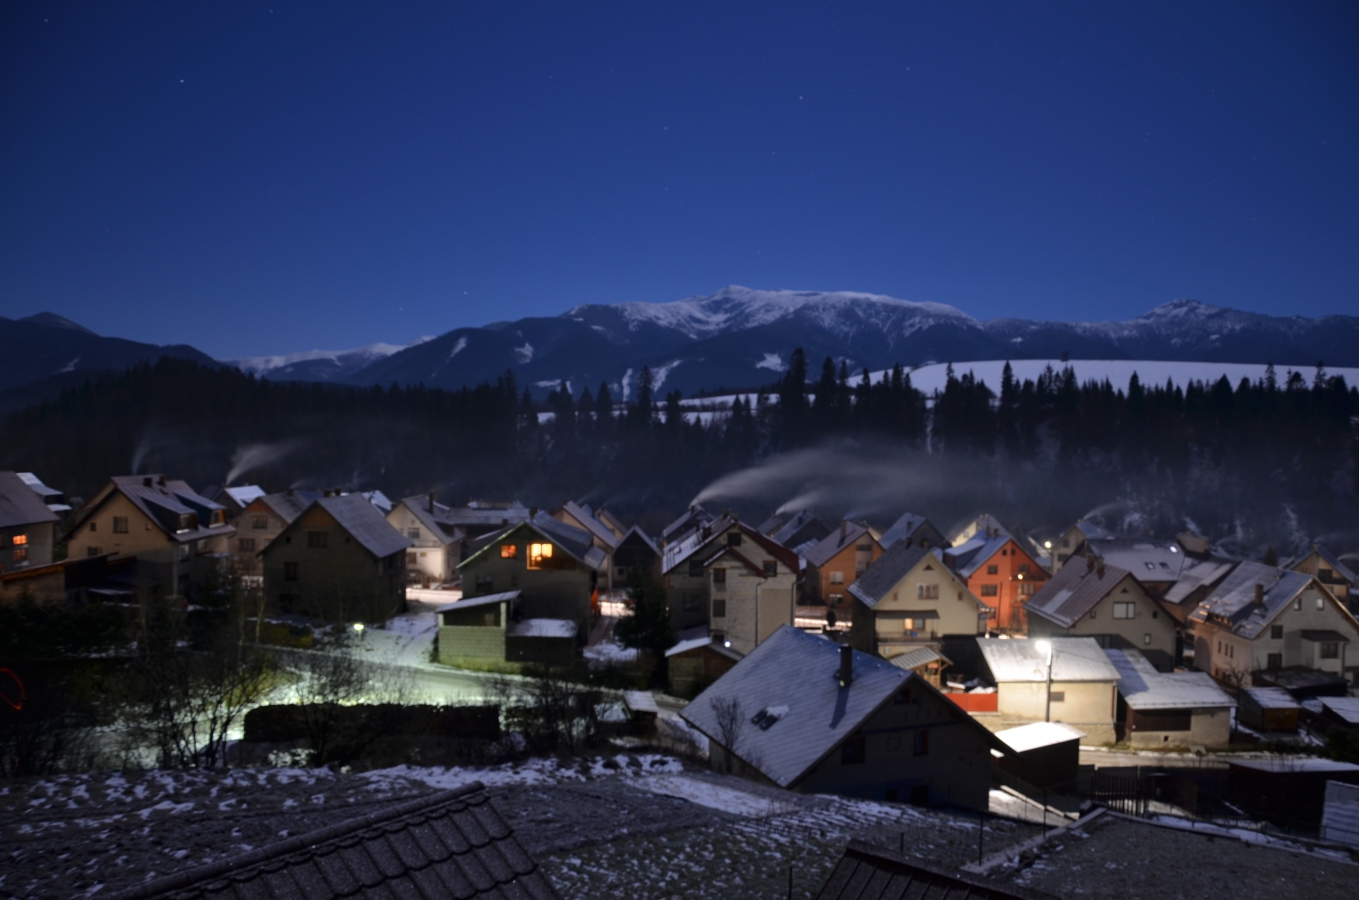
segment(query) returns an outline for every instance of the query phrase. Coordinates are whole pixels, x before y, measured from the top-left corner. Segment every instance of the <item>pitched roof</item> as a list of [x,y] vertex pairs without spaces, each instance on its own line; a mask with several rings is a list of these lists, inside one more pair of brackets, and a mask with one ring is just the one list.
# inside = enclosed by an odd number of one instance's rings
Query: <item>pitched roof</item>
[[663,529],[660,538],[667,543],[683,537],[701,525],[712,521],[715,517],[700,505],[695,504],[688,509]]
[[1065,723],[1044,721],[1031,723],[997,731],[996,736],[1018,753],[1080,739],[1086,737],[1085,733]]
[[1219,558],[1211,558],[1204,560],[1187,559],[1178,581],[1167,589],[1163,599],[1168,603],[1183,604],[1193,592],[1205,587],[1210,587],[1223,578],[1236,565],[1236,561]]
[[263,497],[266,493],[263,488],[257,485],[243,485],[231,487],[223,487],[217,496],[226,495],[242,509],[259,497]]
[[1316,544],[1314,550],[1326,563],[1332,567],[1336,574],[1343,578],[1353,586],[1359,581],[1359,576],[1345,564],[1341,562],[1339,557],[1323,544]]
[[1082,561],[1073,560],[1042,586],[1025,605],[1025,610],[1068,628],[1088,613],[1117,587],[1132,576],[1126,570],[1107,565],[1090,567]]
[[863,523],[843,522],[807,551],[801,554],[809,565],[820,567],[826,564],[837,554],[854,545],[865,535],[872,536],[867,526]]
[[988,513],[982,513],[952,536],[951,542],[956,545],[960,543],[962,539],[970,540],[976,537],[1010,536],[1009,530],[994,516]]
[[415,898],[530,898],[548,900],[559,896],[514,837],[512,830],[493,808],[482,784],[477,781],[464,787],[423,797],[197,868],[181,871],[110,896],[109,900],[147,900],[151,898],[245,900],[263,897],[305,897],[309,900]]
[[266,495],[259,500],[286,522],[290,524],[308,507],[322,496],[321,492],[301,490],[291,490],[289,491]]
[[735,660],[739,660],[743,657],[739,652],[723,645],[715,643],[707,636],[680,641],[666,651],[665,655],[669,657],[707,647],[723,655]]
[[440,514],[439,520],[441,524],[453,527],[495,528],[519,523],[530,519],[530,509],[516,501],[509,506],[501,507],[482,506],[450,507]]
[[437,614],[506,602],[513,602],[519,599],[522,593],[521,589],[512,591],[495,593],[472,598],[463,599],[439,608],[433,611]]
[[[1247,561],[1239,564],[1198,606],[1188,617],[1191,622],[1200,623],[1215,620],[1228,625],[1234,633],[1251,640],[1255,639],[1286,606],[1314,580],[1314,576]],[[1261,585],[1263,605],[1255,605],[1255,585]]]
[[1008,533],[989,537],[983,535],[978,535],[962,544],[944,551],[946,560],[952,560],[952,565],[956,572],[964,578],[968,578],[988,560],[997,554],[1006,545],[1015,541]]
[[1103,526],[1088,519],[1082,519],[1077,521],[1073,527],[1080,531],[1084,535],[1087,540],[1104,540],[1115,539],[1115,535]]
[[1273,709],[1296,710],[1301,708],[1297,701],[1284,688],[1274,687],[1251,687],[1243,689],[1243,693],[1251,698],[1254,703],[1262,709]]
[[786,517],[778,514],[774,514],[757,526],[757,530],[766,535],[770,535],[781,527],[786,522]]
[[[842,647],[822,637],[809,635],[789,625],[785,624],[683,709],[680,715],[712,740],[721,740],[716,708],[718,701],[738,701],[743,719],[735,753],[783,788],[795,784],[908,682],[932,690],[922,678],[869,654],[852,651],[852,684],[842,689],[838,679]],[[777,715],[777,721],[766,727],[750,724],[751,717],[767,710]],[[990,735],[959,709],[959,721],[970,721],[990,739]]]
[[324,497],[315,502],[323,509],[362,546],[378,558],[384,558],[413,546],[411,541],[393,527],[368,498],[360,494]]
[[618,542],[618,546],[621,546],[635,535],[640,540],[652,551],[659,557],[662,555],[662,551],[652,539],[638,526],[634,525],[627,530]]
[[445,523],[440,520],[441,516],[449,511],[449,507],[432,501],[430,495],[418,495],[402,499],[398,504],[398,508],[404,506],[430,534],[435,539],[446,545],[456,541],[458,536],[445,528]]
[[39,495],[15,471],[0,472],[0,528],[9,528],[37,524],[56,522],[59,517],[50,509]]
[[[1094,638],[1086,637],[1049,638],[1052,649],[1052,681],[1057,682],[1111,682],[1120,680],[1119,674]],[[977,638],[977,643],[996,682],[1045,682],[1048,677],[1046,656],[1036,645],[1037,641],[1027,639]]]
[[1090,553],[1104,559],[1105,563],[1131,572],[1139,581],[1146,582],[1178,581],[1186,560],[1186,554],[1176,542],[1158,542],[1147,540],[1121,539],[1092,540],[1086,542]]
[[1157,671],[1137,649],[1106,649],[1105,654],[1121,676],[1117,690],[1131,709],[1142,710],[1213,708],[1235,708],[1236,702],[1218,686],[1207,672],[1190,672],[1162,673]]
[[914,649],[890,658],[888,661],[899,668],[911,670],[939,660],[948,664],[949,660],[936,650],[927,646]]
[[829,529],[810,511],[802,510],[767,536],[781,545],[787,546],[790,541],[795,541],[805,530],[810,529],[809,534],[814,535],[818,540],[829,533]]
[[530,520],[513,524],[478,540],[479,548],[460,564],[458,568],[463,568],[482,556],[492,546],[518,529],[526,528],[563,550],[577,561],[592,569],[598,569],[607,558],[603,550],[593,546],[590,533],[560,521],[541,511]]
[[604,522],[599,520],[589,508],[568,500],[561,509],[578,521],[591,535],[611,548],[617,547],[618,537]]
[[606,526],[612,530],[619,539],[626,534],[629,529],[621,520],[606,509],[598,509],[594,511],[595,517]]
[[1319,701],[1324,710],[1330,712],[1348,724],[1359,725],[1359,697],[1319,697]]
[[[222,506],[196,493],[186,482],[176,479],[167,479],[162,475],[114,476],[82,509],[72,529],[77,528],[115,492],[122,494],[171,539],[182,543],[234,532],[234,527],[225,524],[214,526],[210,524],[212,512],[225,511]],[[181,530],[181,516],[192,515],[197,518],[198,528]]]
[[908,512],[901,516],[881,535],[879,542],[884,549],[888,549],[895,543],[909,539],[924,525],[928,524],[926,517]]
[[977,876],[957,870],[949,871],[926,864],[917,859],[857,839],[852,841],[817,895],[817,900],[944,900],[1056,900],[1050,895]]
[[870,608],[874,607],[918,564],[932,553],[918,546],[907,546],[905,542],[897,542],[864,570],[848,588],[848,592],[863,602]]
[[733,517],[724,516],[697,530],[680,541],[669,545],[665,549],[662,562],[662,573],[668,573],[694,555],[703,551],[700,557],[706,561],[716,549],[708,546],[734,527],[739,528],[742,533],[761,548],[767,554],[782,562],[794,573],[799,571],[798,555]]

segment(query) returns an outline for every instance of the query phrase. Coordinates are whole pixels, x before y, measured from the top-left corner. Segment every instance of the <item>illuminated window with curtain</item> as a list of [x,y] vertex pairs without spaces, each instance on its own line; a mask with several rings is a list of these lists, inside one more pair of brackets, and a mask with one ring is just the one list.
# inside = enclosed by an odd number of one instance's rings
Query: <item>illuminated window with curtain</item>
[[12,558],[13,562],[17,563],[26,561],[28,554],[28,537],[24,534],[18,534],[13,537],[13,542]]
[[503,559],[513,559],[517,558],[517,552],[518,548],[517,544],[503,544],[500,549],[500,557]]
[[550,567],[554,549],[552,543],[530,543],[527,568],[532,569],[542,569]]

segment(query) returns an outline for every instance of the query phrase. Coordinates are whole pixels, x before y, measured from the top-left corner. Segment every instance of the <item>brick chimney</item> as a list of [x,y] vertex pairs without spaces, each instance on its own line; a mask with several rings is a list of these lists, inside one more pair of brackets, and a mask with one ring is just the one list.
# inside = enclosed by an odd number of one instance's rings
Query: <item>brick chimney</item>
[[847,521],[842,520],[840,528],[840,542],[843,543],[846,538],[847,530]]
[[853,649],[848,645],[842,645],[840,649],[840,668],[838,676],[838,680],[840,687],[845,688],[849,687],[852,682]]
[[1254,602],[1255,606],[1263,608],[1264,606],[1264,588],[1263,584],[1258,583],[1254,585]]

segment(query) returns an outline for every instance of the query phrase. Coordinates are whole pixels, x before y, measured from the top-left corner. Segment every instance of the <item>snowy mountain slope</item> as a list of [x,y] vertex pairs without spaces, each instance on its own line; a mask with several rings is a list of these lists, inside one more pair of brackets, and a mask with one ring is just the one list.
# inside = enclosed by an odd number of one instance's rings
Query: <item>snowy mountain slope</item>
[[222,361],[248,373],[277,380],[342,381],[366,367],[408,347],[431,340],[427,335],[408,345],[377,343],[355,349],[335,351],[315,350],[276,356],[250,357]]

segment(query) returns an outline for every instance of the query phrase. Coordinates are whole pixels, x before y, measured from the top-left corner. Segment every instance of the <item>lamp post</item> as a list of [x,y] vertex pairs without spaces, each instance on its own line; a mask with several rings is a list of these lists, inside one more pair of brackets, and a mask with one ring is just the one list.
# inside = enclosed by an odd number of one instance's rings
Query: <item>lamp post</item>
[[1053,644],[1047,640],[1037,640],[1034,644],[1035,648],[1045,654],[1046,672],[1046,691],[1045,714],[1045,722],[1050,722],[1051,691],[1052,679],[1052,666],[1054,654]]

